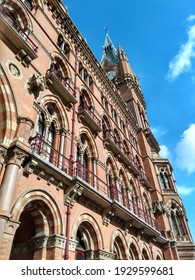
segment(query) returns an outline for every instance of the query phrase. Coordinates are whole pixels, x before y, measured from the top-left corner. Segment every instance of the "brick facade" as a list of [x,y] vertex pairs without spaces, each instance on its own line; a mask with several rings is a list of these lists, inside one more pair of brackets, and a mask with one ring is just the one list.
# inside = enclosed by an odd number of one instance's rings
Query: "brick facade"
[[0,259],[37,259],[72,259],[160,259],[195,259],[195,248],[188,225],[184,207],[177,191],[170,163],[159,156],[159,146],[151,131],[146,114],[146,106],[139,82],[128,61],[125,53],[119,45],[116,51],[107,33],[104,46],[102,63],[98,62],[84,39],[72,21],[61,1],[51,0],[5,0],[0,5],[0,109],[0,224]]

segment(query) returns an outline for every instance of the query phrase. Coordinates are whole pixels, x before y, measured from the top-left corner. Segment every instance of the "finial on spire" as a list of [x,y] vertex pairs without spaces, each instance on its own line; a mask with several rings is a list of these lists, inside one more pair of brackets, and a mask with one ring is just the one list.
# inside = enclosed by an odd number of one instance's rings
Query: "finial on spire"
[[104,27],[105,33],[108,34],[109,30],[108,31],[108,27]]

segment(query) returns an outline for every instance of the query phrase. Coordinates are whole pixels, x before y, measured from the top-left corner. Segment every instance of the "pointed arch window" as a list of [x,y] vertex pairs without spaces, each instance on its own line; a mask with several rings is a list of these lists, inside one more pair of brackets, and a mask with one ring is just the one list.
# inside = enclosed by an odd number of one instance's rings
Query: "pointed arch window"
[[176,211],[172,211],[171,216],[171,222],[174,234],[176,235],[174,236],[182,236],[186,234],[184,225],[183,216],[179,215],[180,214]]
[[58,37],[57,44],[62,52],[66,55],[70,52],[70,47],[68,43],[66,43],[62,35],[60,34]]
[[173,189],[170,182],[170,178],[167,173],[167,172],[164,171],[164,169],[161,169],[161,172],[159,173],[159,177],[161,188],[164,190],[168,190]]
[[55,129],[53,121],[48,130],[47,140],[48,142],[52,147],[54,141]]
[[30,0],[22,0],[22,1],[31,11],[33,8],[33,2]]
[[88,156],[86,150],[83,155],[83,179],[86,181],[88,181],[88,165],[89,161]]
[[42,137],[44,137],[45,126],[44,125],[44,118],[43,114],[40,114],[39,117],[36,129],[36,132]]
[[166,185],[164,177],[162,172],[161,171],[159,177],[160,175],[160,181],[162,189],[166,189]]

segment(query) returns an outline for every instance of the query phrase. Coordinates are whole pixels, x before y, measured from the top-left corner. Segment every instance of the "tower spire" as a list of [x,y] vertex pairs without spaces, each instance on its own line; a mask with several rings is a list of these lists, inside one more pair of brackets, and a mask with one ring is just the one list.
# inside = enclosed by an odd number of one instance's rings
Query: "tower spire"
[[115,48],[113,43],[112,42],[108,33],[108,29],[106,28],[105,27],[106,32],[105,41],[103,47],[103,52],[101,62],[103,68],[107,68],[104,66],[107,66],[108,63],[114,65],[112,66],[117,65],[118,61],[117,56],[117,52]]

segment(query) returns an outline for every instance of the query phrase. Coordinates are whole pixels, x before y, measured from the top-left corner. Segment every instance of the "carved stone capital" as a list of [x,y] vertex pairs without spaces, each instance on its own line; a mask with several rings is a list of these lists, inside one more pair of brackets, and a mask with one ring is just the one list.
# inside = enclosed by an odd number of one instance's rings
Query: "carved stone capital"
[[90,249],[85,251],[86,257],[87,260],[91,260],[94,259],[94,251]]
[[53,235],[52,235],[48,238],[47,247],[55,247],[63,249],[65,248],[65,239],[64,237],[60,235],[55,234]]
[[20,224],[20,222],[11,220],[8,220],[6,224],[5,230],[4,231],[6,234],[14,236],[16,231]]
[[0,164],[3,164],[5,160],[7,153],[7,152],[6,148],[5,148],[1,146],[0,147]]
[[99,250],[95,250],[94,253],[94,259],[97,260],[114,260],[115,258],[115,254],[113,253],[98,249]]
[[23,163],[27,154],[21,150],[17,148],[13,148],[15,149],[10,150],[8,154],[8,164],[14,164],[19,166],[20,168]]
[[47,246],[48,238],[48,236],[42,236],[38,237],[33,237],[32,240],[33,244],[35,249],[44,248],[48,247]]

